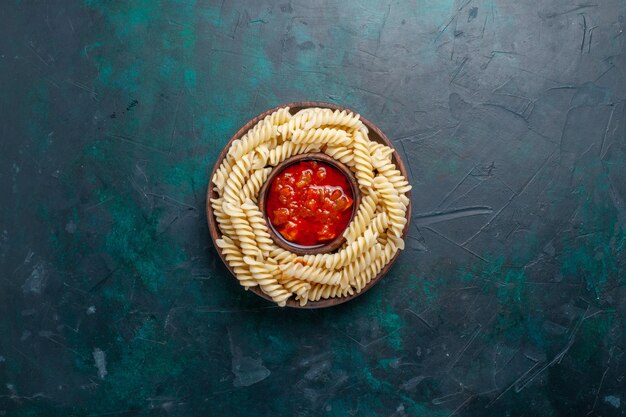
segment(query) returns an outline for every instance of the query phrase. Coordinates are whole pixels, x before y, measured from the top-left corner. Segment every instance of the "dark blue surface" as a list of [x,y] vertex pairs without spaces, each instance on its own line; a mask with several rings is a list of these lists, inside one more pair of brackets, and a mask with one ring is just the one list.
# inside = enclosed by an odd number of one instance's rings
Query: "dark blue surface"
[[[626,254],[626,66],[623,0],[607,0],[596,4],[567,1],[295,1],[280,3],[257,1],[194,2],[190,1],[9,1],[0,5],[0,309],[0,414],[14,416],[268,416],[620,416],[625,414]],[[355,109],[380,126],[404,156],[413,186],[413,217],[407,247],[387,276],[368,293],[347,304],[322,311],[285,311],[243,291],[226,271],[209,240],[204,211],[209,172],[222,147],[239,127],[265,109],[296,100],[327,100]]]

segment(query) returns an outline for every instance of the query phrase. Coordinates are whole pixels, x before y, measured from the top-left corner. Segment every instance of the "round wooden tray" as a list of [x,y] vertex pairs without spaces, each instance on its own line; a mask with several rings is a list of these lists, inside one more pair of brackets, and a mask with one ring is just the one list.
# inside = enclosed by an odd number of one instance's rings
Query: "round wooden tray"
[[[225,157],[233,141],[240,138],[263,118],[277,110],[284,107],[289,107],[292,115],[305,108],[316,107],[333,109],[354,112],[347,108],[329,103],[304,101],[286,104],[267,110],[251,120],[238,130],[228,142],[218,157],[209,178],[206,207],[207,220],[211,238],[220,257],[235,279],[236,279],[234,272],[227,262],[221,250],[214,242],[221,236],[210,202],[211,197],[217,199],[218,195],[211,180]],[[386,273],[397,258],[400,252],[396,254],[377,276],[373,279],[358,293],[345,297],[322,299],[318,301],[310,301],[304,306],[300,306],[299,302],[292,298],[288,300],[286,306],[296,308],[312,309],[329,307],[349,301],[363,294],[376,284]],[[386,145],[394,149],[392,156],[392,161],[405,178],[409,179],[405,166],[399,154],[387,136],[374,124],[363,117],[359,117],[369,130],[369,139]],[[402,237],[406,239],[410,224],[412,205],[409,201],[406,214],[407,220]],[[259,287],[251,287],[250,291],[271,302],[271,298],[262,292]],[[411,190],[406,195],[411,201]]]

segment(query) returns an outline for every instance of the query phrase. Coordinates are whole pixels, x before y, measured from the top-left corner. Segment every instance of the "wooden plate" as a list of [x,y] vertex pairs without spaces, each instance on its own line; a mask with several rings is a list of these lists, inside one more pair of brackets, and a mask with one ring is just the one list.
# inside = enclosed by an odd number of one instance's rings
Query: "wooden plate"
[[[236,281],[234,272],[227,262],[221,250],[215,243],[221,236],[210,202],[211,197],[217,199],[218,195],[211,180],[225,157],[233,141],[240,138],[263,118],[281,108],[289,107],[292,115],[305,108],[316,107],[327,108],[334,110],[344,110],[357,113],[345,107],[323,102],[311,102],[305,101],[286,104],[268,110],[249,121],[233,135],[219,155],[211,173],[207,192],[206,213],[211,238],[220,257],[233,276]],[[344,303],[363,294],[376,284],[386,273],[397,258],[400,252],[399,250],[386,266],[382,269],[378,275],[374,278],[358,293],[345,297],[322,299],[318,301],[310,301],[304,306],[300,306],[299,301],[292,298],[287,301],[287,307],[311,309],[328,307]],[[394,149],[392,156],[392,161],[405,178],[409,179],[405,166],[399,154],[391,142],[381,130],[373,123],[361,116],[360,120],[369,128],[369,139],[381,143]],[[402,236],[406,240],[410,224],[412,205],[409,201],[406,214],[407,220]],[[270,297],[263,293],[258,286],[248,290],[273,303]],[[411,201],[411,190],[406,195]]]

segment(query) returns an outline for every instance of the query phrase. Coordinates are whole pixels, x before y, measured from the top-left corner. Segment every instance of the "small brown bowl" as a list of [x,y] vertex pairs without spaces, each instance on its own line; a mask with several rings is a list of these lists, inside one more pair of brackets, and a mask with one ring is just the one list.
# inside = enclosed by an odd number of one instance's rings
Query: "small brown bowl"
[[285,160],[277,165],[272,171],[259,192],[259,207],[268,226],[271,238],[280,247],[284,249],[300,255],[315,254],[332,252],[345,242],[345,238],[340,234],[334,239],[326,243],[313,246],[302,246],[286,240],[275,230],[267,215],[266,206],[267,194],[269,190],[269,186],[274,181],[275,177],[279,174],[286,168],[298,162],[312,160],[322,162],[332,166],[336,168],[344,174],[350,186],[353,198],[352,213],[348,224],[352,222],[361,200],[361,193],[356,178],[350,169],[345,165],[339,161],[321,152],[316,152],[296,155]]
[[[206,208],[207,220],[211,238],[218,254],[235,280],[235,273],[226,260],[221,250],[215,243],[221,236],[210,200],[212,198],[217,198],[218,194],[211,180],[225,157],[233,141],[239,139],[262,119],[268,115],[283,107],[289,107],[292,115],[305,108],[317,107],[335,110],[345,110],[351,112],[348,108],[324,102],[295,102],[275,107],[260,114],[241,127],[226,144],[216,161],[210,176],[207,192]],[[400,250],[381,271],[360,292],[346,297],[323,299],[308,303],[304,306],[300,306],[299,302],[292,298],[287,301],[286,306],[296,308],[312,309],[329,307],[349,301],[363,294],[375,285],[387,272],[399,255]],[[387,137],[375,124],[363,117],[359,118],[369,130],[369,139],[381,143],[394,149],[392,156],[392,161],[405,178],[409,179],[404,163],[392,143]],[[407,221],[401,238],[406,239],[410,224],[412,204],[410,202],[406,213]],[[249,288],[251,292],[271,302],[271,298],[261,291],[258,286]],[[406,196],[411,200],[411,192],[409,191]]]

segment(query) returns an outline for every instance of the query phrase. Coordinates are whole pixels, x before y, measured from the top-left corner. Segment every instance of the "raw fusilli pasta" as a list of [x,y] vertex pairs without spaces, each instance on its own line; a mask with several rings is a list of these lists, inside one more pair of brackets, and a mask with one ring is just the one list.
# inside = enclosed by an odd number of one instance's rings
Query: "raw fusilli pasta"
[[352,142],[351,136],[344,130],[332,128],[317,128],[319,129],[303,130],[298,130],[294,132],[291,139],[294,143],[301,144],[310,144],[314,143],[321,144],[327,144],[336,146],[347,145]]
[[356,173],[355,174],[359,183],[359,187],[362,189],[367,189],[371,188],[374,175],[370,152],[365,137],[361,132],[357,132],[355,135],[353,144]]
[[248,180],[243,186],[241,191],[240,198],[241,201],[245,201],[247,199],[251,199],[255,203],[257,202],[258,194],[262,186],[265,182],[272,170],[271,168],[265,168],[254,171]]
[[344,111],[327,109],[316,109],[308,113],[308,119],[304,126],[304,129],[312,129],[324,126],[336,126],[346,128],[350,130],[354,130],[358,129],[362,126],[362,122],[359,119],[359,115],[355,115],[344,110]]

